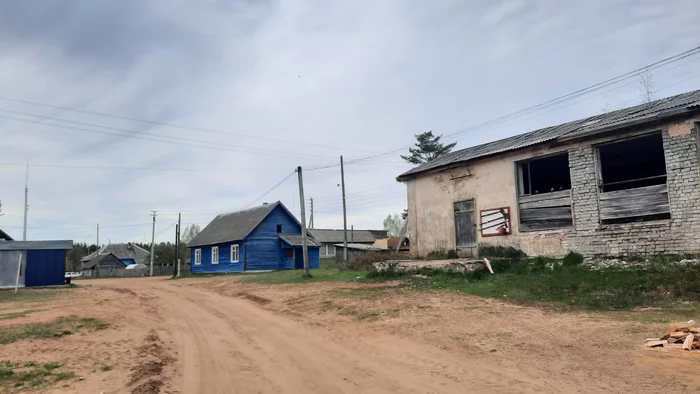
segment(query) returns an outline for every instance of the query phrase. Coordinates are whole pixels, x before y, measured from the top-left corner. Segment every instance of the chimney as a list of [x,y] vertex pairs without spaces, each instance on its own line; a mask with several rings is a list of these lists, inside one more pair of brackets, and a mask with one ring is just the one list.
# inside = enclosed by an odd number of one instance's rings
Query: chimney
[[263,206],[268,205],[268,202],[263,202]]

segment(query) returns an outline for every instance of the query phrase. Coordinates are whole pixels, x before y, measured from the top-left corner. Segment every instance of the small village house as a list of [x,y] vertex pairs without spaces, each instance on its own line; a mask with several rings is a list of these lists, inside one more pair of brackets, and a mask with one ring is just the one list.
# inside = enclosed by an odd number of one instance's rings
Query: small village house
[[410,251],[410,243],[409,238],[403,237],[390,237],[387,242],[387,247],[393,251],[406,252]]
[[[259,271],[303,268],[302,234],[301,224],[280,201],[241,211],[219,215],[200,232],[188,245],[191,251],[191,272],[196,273]],[[319,245],[307,234],[309,268],[319,268]]]
[[637,254],[699,252],[700,245],[700,197],[698,124],[700,120],[700,91],[694,91],[628,108],[618,110],[456,151],[412,169],[399,176],[398,180],[406,183],[412,255],[425,255],[434,250],[455,250],[462,255],[474,255],[479,244],[513,245],[530,255],[560,256],[571,250],[587,255],[633,255]]
[[[16,283],[21,287],[30,287],[63,285],[65,281],[65,270],[66,252],[73,247],[73,240],[23,241],[6,240],[0,242],[0,288],[15,287]],[[19,270],[19,281],[17,276],[19,263],[21,266]]]
[[136,264],[145,265],[150,265],[150,252],[133,243],[129,243],[109,244],[104,246],[97,251],[81,259],[83,272],[83,276],[110,276],[124,269],[128,266]]
[[374,246],[386,248],[387,247],[387,243],[390,237],[389,238],[388,231],[386,230],[368,230],[375,238],[375,240],[373,244]]
[[[345,237],[343,228],[339,230],[333,229],[310,229],[309,232],[320,246],[321,258],[332,258],[336,256],[336,244],[343,243],[345,242],[344,237]],[[347,243],[364,244],[371,245],[375,243],[376,239],[370,230],[363,230],[347,229]]]

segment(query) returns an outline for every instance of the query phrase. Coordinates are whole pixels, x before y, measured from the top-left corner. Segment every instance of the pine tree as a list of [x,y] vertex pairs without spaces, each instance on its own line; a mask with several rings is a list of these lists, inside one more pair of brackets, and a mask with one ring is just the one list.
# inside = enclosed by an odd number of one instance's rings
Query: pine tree
[[442,135],[434,136],[432,130],[427,132],[415,135],[417,141],[414,147],[409,148],[410,155],[406,156],[401,155],[401,158],[410,163],[415,164],[422,164],[431,161],[452,151],[456,144],[456,142],[448,144],[444,144],[440,142]]

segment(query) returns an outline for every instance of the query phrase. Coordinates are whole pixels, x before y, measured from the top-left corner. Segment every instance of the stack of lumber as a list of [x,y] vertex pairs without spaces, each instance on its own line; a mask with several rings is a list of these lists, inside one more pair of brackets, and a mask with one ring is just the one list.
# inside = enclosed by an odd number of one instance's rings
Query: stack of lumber
[[647,338],[647,347],[654,347],[675,348],[687,350],[700,349],[700,329],[694,320],[691,320],[685,323],[673,323],[669,325],[669,330],[667,334],[660,338]]

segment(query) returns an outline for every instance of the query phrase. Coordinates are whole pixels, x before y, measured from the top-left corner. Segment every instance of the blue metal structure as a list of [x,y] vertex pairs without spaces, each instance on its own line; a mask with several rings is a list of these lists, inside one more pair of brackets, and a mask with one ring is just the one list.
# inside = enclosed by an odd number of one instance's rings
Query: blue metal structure
[[18,263],[21,261],[22,266],[20,270],[19,287],[28,287],[62,285],[65,281],[64,275],[65,269],[66,251],[72,248],[73,243],[70,239],[61,241],[0,241],[0,287],[13,287],[15,283]]
[[[301,226],[297,219],[291,214],[281,202],[277,202],[248,210],[225,215],[219,215],[194,239],[189,244],[191,256],[191,272],[198,273],[261,271],[303,268],[303,257],[301,242]],[[310,268],[318,268],[320,264],[319,246],[307,235]]]

